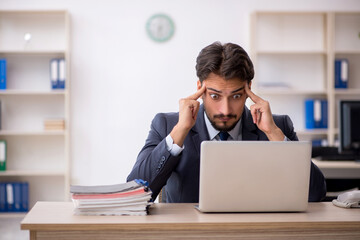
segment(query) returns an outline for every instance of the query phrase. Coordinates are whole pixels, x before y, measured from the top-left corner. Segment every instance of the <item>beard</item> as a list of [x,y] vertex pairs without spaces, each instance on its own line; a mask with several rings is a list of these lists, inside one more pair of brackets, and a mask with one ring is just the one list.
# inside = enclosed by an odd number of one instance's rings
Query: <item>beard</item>
[[225,117],[232,119],[232,118],[235,119],[237,118],[237,115],[233,114],[223,115],[225,114],[217,114],[212,117],[207,113],[206,108],[205,109],[205,113],[207,116],[211,124],[216,130],[221,131],[225,131],[229,132],[230,131],[235,127],[238,122],[239,121],[235,121],[232,125],[228,125],[227,122],[223,123],[222,127],[221,125],[220,127],[215,121],[218,117],[219,119]]

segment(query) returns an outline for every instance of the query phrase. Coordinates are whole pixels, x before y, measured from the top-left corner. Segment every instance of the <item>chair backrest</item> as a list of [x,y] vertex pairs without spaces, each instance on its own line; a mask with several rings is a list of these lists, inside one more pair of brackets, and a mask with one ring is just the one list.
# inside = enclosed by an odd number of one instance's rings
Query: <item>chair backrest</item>
[[159,203],[166,203],[166,195],[164,187],[163,187],[160,192],[158,196],[158,199]]

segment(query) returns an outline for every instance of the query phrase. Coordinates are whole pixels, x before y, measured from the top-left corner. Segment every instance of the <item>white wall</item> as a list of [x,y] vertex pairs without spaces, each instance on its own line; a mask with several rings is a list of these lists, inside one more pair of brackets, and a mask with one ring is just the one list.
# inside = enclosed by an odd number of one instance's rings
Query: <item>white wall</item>
[[[301,1],[283,0],[261,0],[257,1],[245,0],[157,0],[150,1],[142,0],[60,0],[0,0],[0,10],[21,9],[67,9],[71,14],[71,117],[72,123],[71,134],[72,184],[107,184],[124,182],[134,163],[148,133],[151,120],[157,112],[177,111],[178,99],[194,92],[196,88],[195,59],[200,49],[215,41],[236,42],[249,51],[249,23],[250,13],[256,10],[328,11],[360,11],[360,0],[305,0]],[[155,13],[166,13],[172,17],[176,26],[175,36],[169,42],[160,44],[154,42],[146,36],[145,25],[148,18]]]

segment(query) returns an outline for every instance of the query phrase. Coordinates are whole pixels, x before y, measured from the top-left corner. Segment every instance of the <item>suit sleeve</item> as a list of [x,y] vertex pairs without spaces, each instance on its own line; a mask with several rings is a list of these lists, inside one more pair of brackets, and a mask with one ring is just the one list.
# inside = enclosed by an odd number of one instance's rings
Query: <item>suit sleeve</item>
[[293,124],[289,116],[285,115],[284,120],[284,135],[289,139],[292,141],[298,141],[298,138],[295,131],[294,130]]
[[166,147],[166,137],[172,129],[167,129],[172,126],[168,126],[167,120],[164,114],[157,114],[153,120],[151,126],[149,133],[144,146],[140,152],[138,156],[134,166],[131,172],[127,178],[127,181],[130,181],[134,179],[142,179],[149,182],[149,186],[153,193],[152,198],[154,201],[162,188],[166,183],[171,174],[176,167],[182,154],[178,156],[172,156]]
[[324,199],[326,195],[326,182],[324,177],[320,169],[312,162],[311,163],[310,182],[309,190],[309,194],[308,201],[311,202],[316,202],[320,201]]
[[[326,182],[324,177],[320,169],[311,161],[310,179],[309,192],[308,201],[311,202],[316,202],[320,201],[325,198],[326,194]],[[284,133],[290,140],[294,141],[298,141],[298,138],[294,130],[293,124],[289,116],[285,116],[284,121]]]

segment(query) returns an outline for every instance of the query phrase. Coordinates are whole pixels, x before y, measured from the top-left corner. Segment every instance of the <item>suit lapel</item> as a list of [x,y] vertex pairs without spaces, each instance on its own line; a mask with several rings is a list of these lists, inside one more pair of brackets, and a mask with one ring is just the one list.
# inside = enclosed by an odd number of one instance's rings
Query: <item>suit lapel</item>
[[206,126],[204,118],[204,108],[203,104],[201,104],[197,117],[196,123],[192,129],[191,130],[192,134],[192,138],[195,146],[198,153],[200,153],[200,148],[201,142],[208,140],[209,140],[208,132]]

